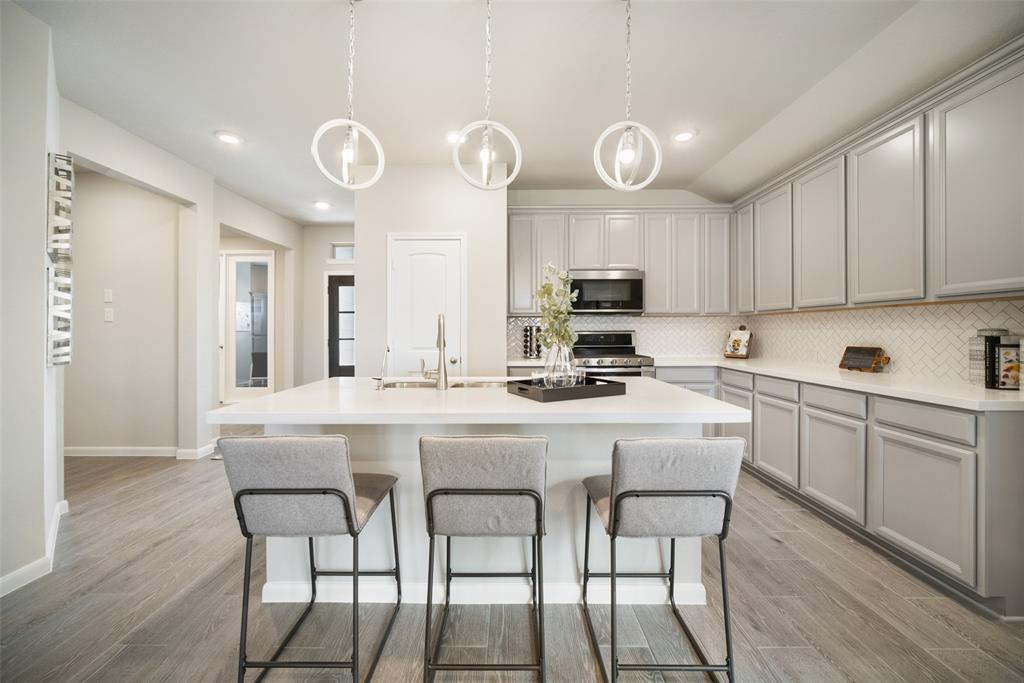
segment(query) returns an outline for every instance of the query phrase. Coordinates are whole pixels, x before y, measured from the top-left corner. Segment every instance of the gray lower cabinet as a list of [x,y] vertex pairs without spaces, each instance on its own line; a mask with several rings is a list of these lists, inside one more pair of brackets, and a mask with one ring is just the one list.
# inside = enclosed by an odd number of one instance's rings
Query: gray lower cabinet
[[[752,462],[753,447],[752,430],[752,423],[725,423],[720,425],[719,432],[722,437],[740,437],[746,439],[746,447],[744,453],[744,459],[747,463]],[[719,391],[719,399],[730,404],[749,410],[753,413],[753,394],[749,391],[728,386],[723,384]]]
[[975,451],[873,425],[870,430],[868,524],[869,530],[950,576],[970,586],[976,584],[976,510],[977,506],[976,465],[977,457]]
[[783,482],[795,487],[799,487],[799,404],[766,396],[755,394],[754,398],[753,427],[754,440],[753,465]]
[[853,419],[803,405],[801,412],[800,451],[800,491],[842,515],[863,525],[866,521],[866,423],[862,420]]

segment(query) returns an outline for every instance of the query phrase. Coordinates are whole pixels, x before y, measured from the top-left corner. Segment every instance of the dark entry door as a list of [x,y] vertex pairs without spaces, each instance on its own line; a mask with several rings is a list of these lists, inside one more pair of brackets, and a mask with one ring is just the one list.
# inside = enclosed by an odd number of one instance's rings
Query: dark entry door
[[328,276],[328,365],[330,377],[354,377],[354,276],[348,275]]

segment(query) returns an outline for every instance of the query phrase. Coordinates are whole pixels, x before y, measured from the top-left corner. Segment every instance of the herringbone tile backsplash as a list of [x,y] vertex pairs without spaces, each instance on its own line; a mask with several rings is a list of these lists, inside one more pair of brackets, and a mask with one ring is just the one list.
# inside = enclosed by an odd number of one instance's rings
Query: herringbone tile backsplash
[[[979,328],[1000,327],[1024,335],[1024,300],[974,303],[927,305],[747,316],[683,317],[580,316],[575,319],[577,329],[624,329],[637,330],[639,352],[657,356],[707,356],[720,354],[728,330],[746,323],[753,333],[753,357],[785,360],[801,360],[813,364],[836,365],[846,345],[881,346],[892,359],[890,372],[968,382],[968,341]],[[538,323],[536,318],[508,318],[508,340],[509,358],[522,358],[522,327]]]

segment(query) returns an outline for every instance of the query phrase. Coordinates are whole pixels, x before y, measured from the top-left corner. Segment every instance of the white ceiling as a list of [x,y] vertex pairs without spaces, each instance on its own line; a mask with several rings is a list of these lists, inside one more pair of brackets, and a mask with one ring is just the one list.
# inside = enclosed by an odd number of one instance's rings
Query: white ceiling
[[[835,139],[920,88],[1024,30],[1024,2],[959,3],[855,2],[652,2],[636,0],[633,11],[633,117],[653,127],[666,149],[665,166],[653,188],[693,189],[714,200],[730,200],[811,150]],[[95,2],[25,2],[21,3],[53,27],[58,83],[62,95],[213,174],[222,185],[302,224],[352,220],[352,196],[321,177],[308,153],[311,135],[323,120],[344,115],[347,2]],[[494,117],[514,129],[524,148],[524,168],[514,188],[603,188],[592,167],[591,148],[605,126],[623,117],[623,6],[619,0],[535,1],[497,0],[494,15]],[[356,117],[380,136],[389,164],[447,163],[451,156],[444,134],[482,116],[483,2],[462,0],[404,2],[367,0],[357,5]],[[216,129],[237,130],[247,141],[235,149],[213,139]],[[670,142],[671,133],[687,128],[699,129],[698,137],[686,146]],[[323,213],[311,206],[319,198],[335,206]],[[922,50],[906,36],[932,37]]]

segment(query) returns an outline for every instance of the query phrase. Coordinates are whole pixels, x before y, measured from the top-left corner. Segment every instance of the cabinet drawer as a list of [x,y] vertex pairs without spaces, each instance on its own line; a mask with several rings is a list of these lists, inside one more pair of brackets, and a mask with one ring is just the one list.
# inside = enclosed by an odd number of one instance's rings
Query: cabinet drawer
[[656,370],[656,378],[668,382],[691,383],[713,383],[715,380],[716,368],[712,367],[658,367]]
[[878,422],[972,446],[976,444],[976,415],[955,410],[885,398],[873,397],[874,418]]
[[799,386],[796,382],[769,377],[761,376],[756,377],[756,388],[758,393],[773,396],[795,402],[799,401]]
[[721,383],[748,390],[749,391],[753,390],[753,375],[748,373],[725,369],[721,369],[720,372]]
[[863,419],[866,418],[867,413],[866,396],[858,393],[828,388],[816,385],[804,384],[802,388],[802,395],[804,404]]
[[977,513],[976,452],[872,425],[870,441],[868,529],[872,532],[901,547],[945,573],[971,586],[976,583],[976,533]]

